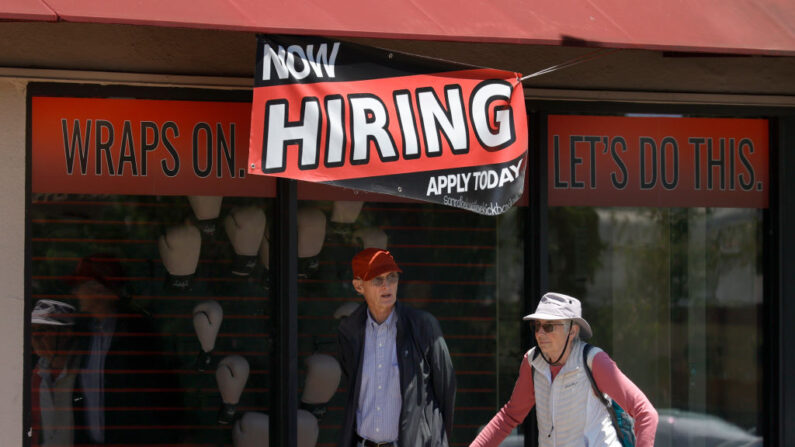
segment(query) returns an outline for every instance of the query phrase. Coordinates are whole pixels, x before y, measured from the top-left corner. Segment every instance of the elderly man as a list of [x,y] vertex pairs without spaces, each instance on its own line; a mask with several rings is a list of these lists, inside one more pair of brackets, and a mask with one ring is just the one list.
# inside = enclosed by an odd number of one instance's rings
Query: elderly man
[[389,251],[368,247],[353,258],[353,288],[366,299],[351,315],[342,320],[338,329],[342,370],[349,386],[339,446],[346,447],[365,447],[448,446],[452,425],[455,394],[455,377],[449,353],[437,320],[427,312],[413,309],[396,301],[400,269]]
[[136,444],[146,443],[152,427],[160,427],[158,437],[163,444],[177,441],[179,431],[172,427],[179,427],[181,410],[172,410],[180,405],[179,396],[172,391],[177,387],[173,367],[164,355],[155,354],[144,357],[130,354],[143,349],[157,353],[163,352],[162,339],[154,328],[150,317],[134,306],[123,285],[126,275],[119,259],[113,255],[100,253],[82,258],[73,274],[72,292],[77,300],[80,312],[75,325],[76,332],[83,334],[80,349],[83,353],[73,401],[75,406],[75,445]]

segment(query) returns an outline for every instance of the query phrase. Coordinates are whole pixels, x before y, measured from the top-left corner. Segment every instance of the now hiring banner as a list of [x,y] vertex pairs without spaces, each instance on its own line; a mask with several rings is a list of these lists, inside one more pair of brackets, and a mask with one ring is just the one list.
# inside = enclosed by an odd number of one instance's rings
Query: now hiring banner
[[487,215],[504,213],[519,199],[523,192],[528,140],[524,97],[517,73],[488,69],[457,66],[448,62],[423,58],[324,38],[259,36],[250,132],[248,173],[315,182],[453,206]]

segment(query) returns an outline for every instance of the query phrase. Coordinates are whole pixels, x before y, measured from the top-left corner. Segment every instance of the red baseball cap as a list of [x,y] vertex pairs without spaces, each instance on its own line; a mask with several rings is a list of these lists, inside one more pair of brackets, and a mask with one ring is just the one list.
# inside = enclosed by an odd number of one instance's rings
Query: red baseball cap
[[121,286],[121,281],[125,275],[119,259],[112,255],[104,253],[98,253],[82,258],[79,262],[69,281],[73,287],[90,280],[94,280],[116,292]]
[[352,266],[354,277],[359,278],[366,281],[385,273],[394,271],[403,273],[398,266],[389,251],[377,248],[368,248],[361,251],[355,255],[352,261]]

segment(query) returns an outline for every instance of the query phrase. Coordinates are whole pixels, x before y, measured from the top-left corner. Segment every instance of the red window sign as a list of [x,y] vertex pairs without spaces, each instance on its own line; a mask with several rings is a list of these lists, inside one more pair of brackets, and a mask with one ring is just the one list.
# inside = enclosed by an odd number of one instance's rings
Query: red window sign
[[768,121],[763,119],[732,119],[710,118],[574,116],[554,115],[548,119],[548,186],[550,206],[644,206],[667,207],[727,207],[768,208],[769,174],[769,142]]
[[185,195],[275,196],[275,181],[271,178],[247,175],[248,145],[251,103],[92,98],[34,97],[32,101],[32,185],[34,193]]

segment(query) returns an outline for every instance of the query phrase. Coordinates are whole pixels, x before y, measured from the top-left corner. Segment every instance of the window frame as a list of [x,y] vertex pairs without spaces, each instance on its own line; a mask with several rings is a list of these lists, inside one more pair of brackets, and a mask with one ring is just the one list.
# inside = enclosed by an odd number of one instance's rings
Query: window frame
[[[784,402],[795,398],[795,386],[787,384],[782,378],[795,368],[795,358],[795,348],[781,342],[795,336],[794,326],[781,323],[795,317],[795,306],[787,304],[785,297],[795,295],[795,275],[785,275],[787,271],[795,271],[795,258],[784,253],[795,253],[795,236],[781,230],[795,227],[795,178],[782,174],[795,171],[795,155],[787,153],[783,148],[795,146],[795,121],[793,108],[654,103],[596,101],[590,102],[542,100],[527,102],[530,136],[529,184],[531,196],[527,213],[528,229],[526,251],[526,308],[529,312],[534,308],[549,285],[548,210],[547,139],[547,117],[554,114],[617,115],[632,113],[678,114],[719,118],[761,118],[769,120],[769,179],[769,207],[763,210],[763,254],[764,282],[762,320],[763,329],[762,366],[762,411],[760,432],[768,445],[781,445],[781,441],[795,439],[795,411],[785,408]],[[524,423],[526,447],[535,447],[537,443],[537,430],[535,418],[528,415]],[[522,335],[522,343],[529,347],[533,335],[527,327]]]

